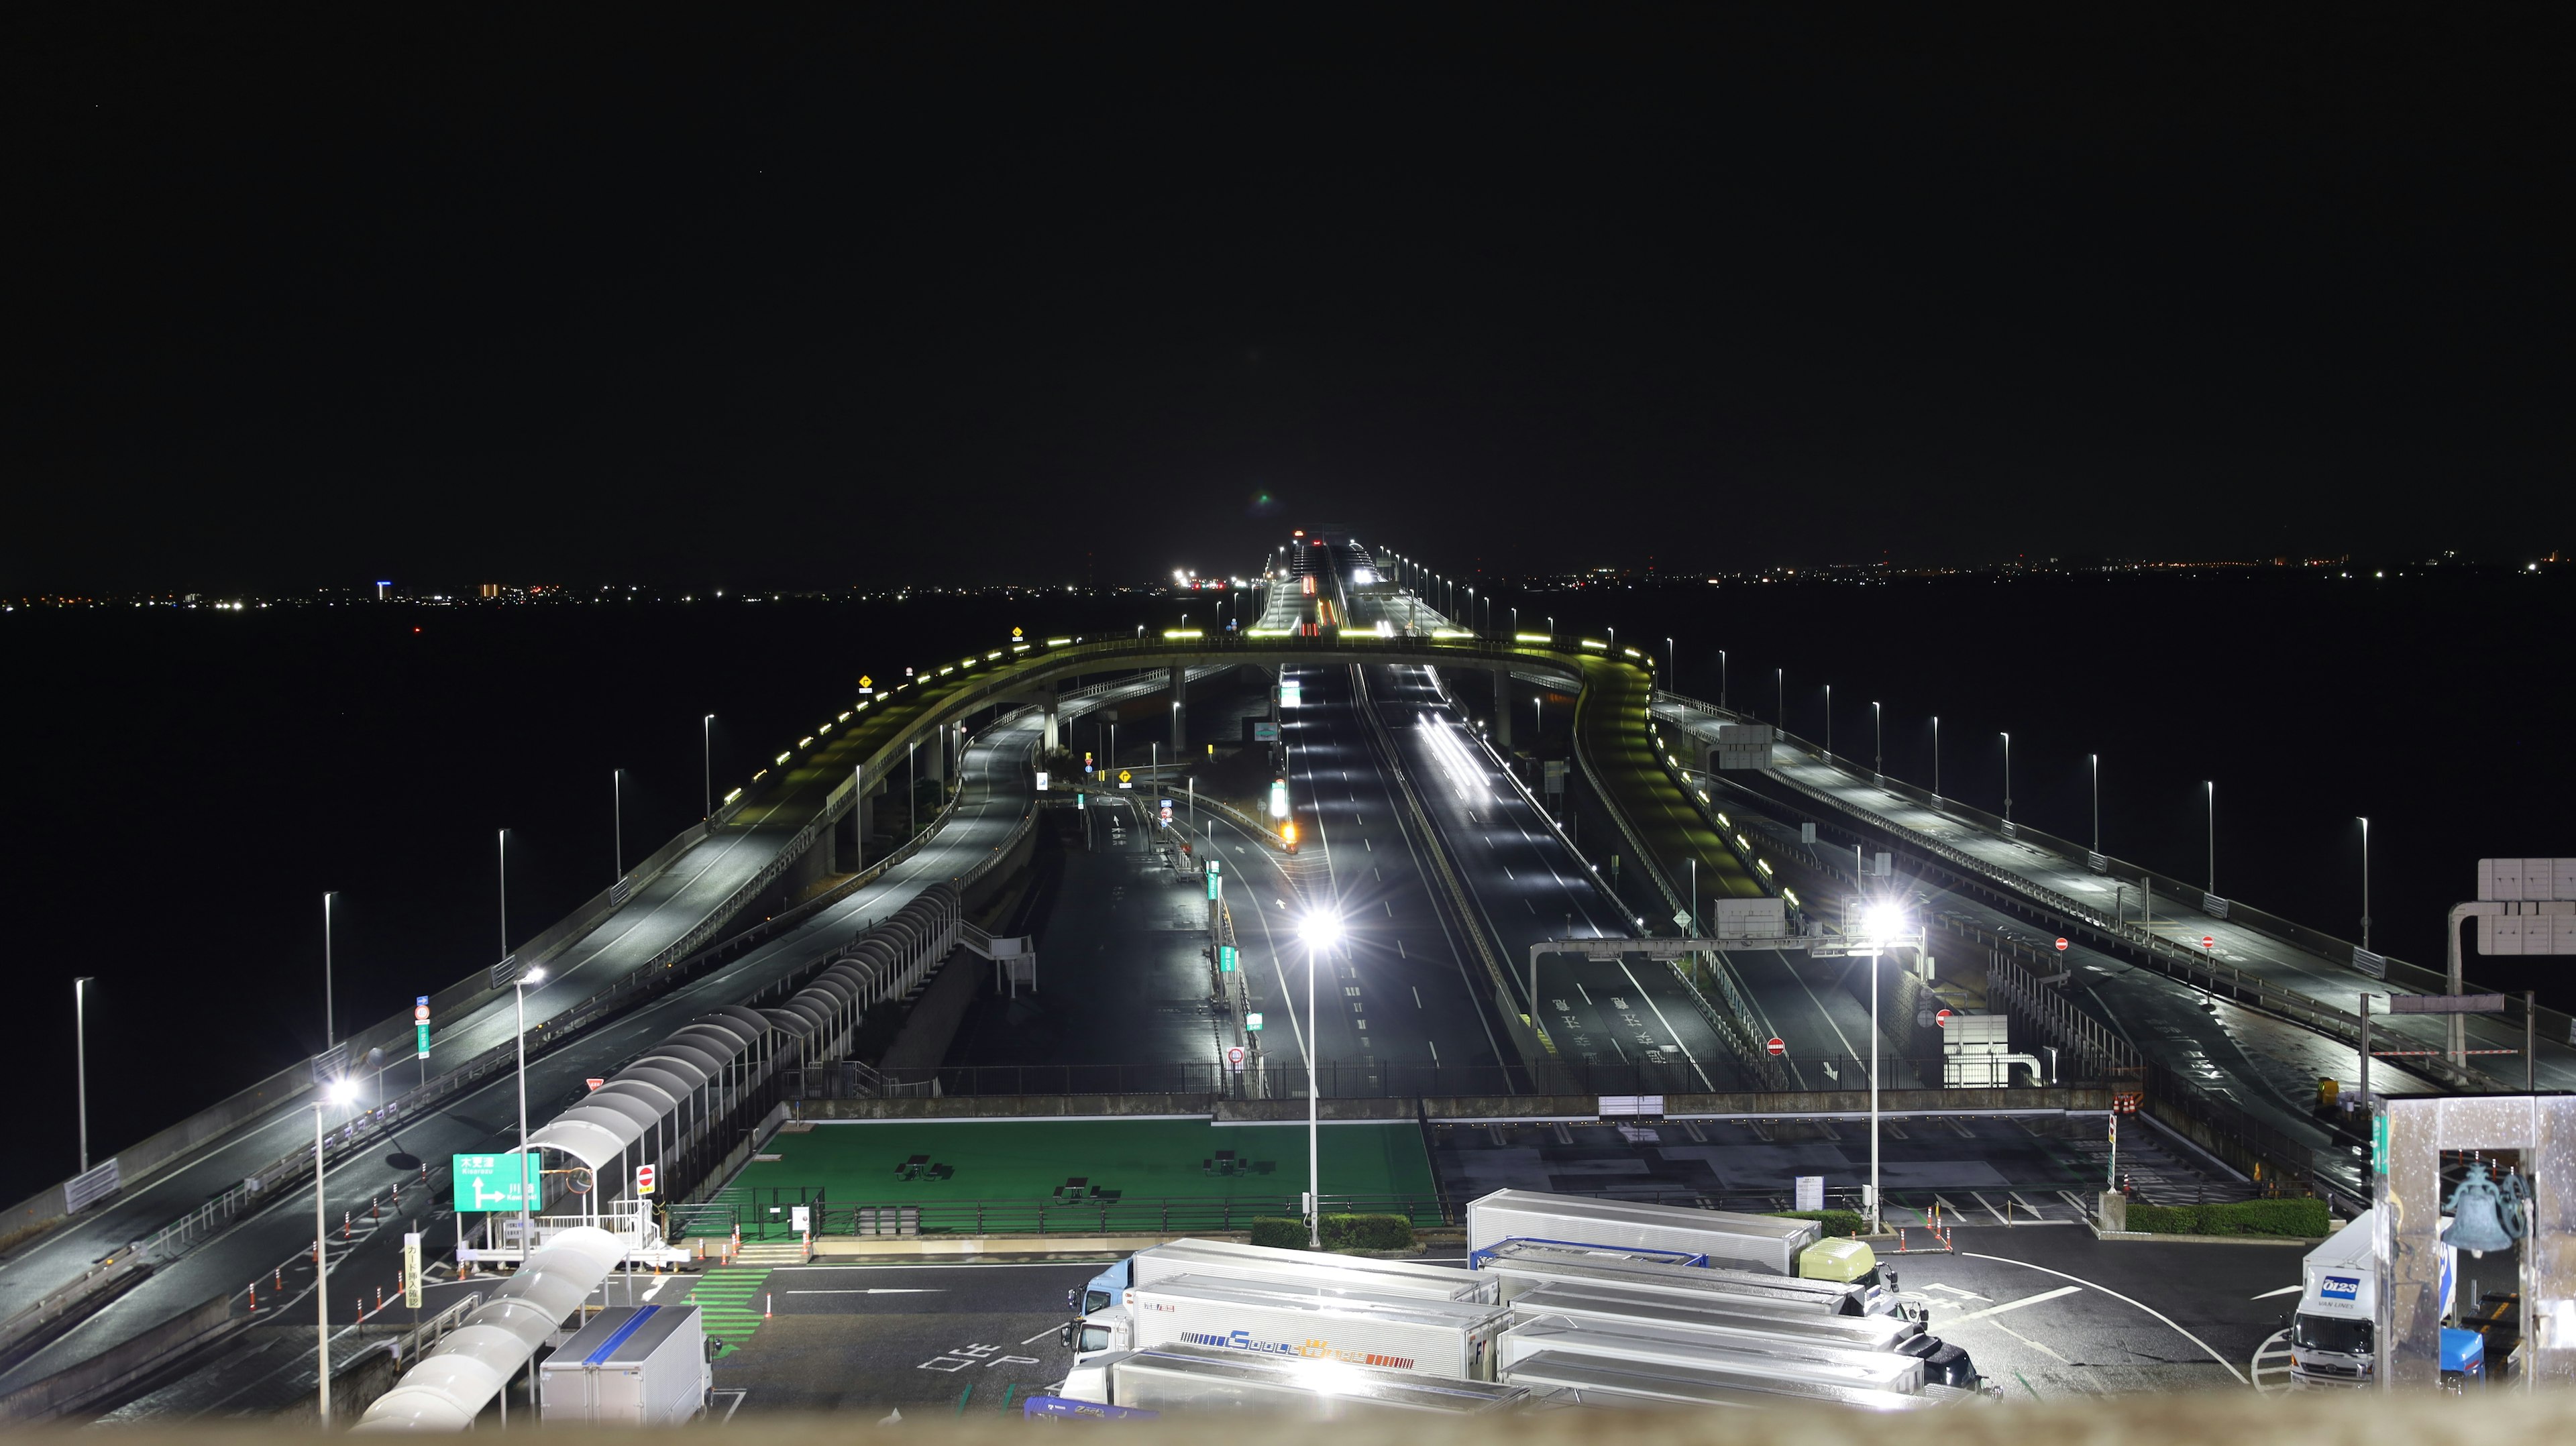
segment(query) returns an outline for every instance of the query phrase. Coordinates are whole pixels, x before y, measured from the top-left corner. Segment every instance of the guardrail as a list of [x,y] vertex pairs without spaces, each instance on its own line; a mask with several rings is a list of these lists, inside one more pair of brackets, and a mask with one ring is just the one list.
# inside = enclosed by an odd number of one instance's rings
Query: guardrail
[[[1706,1023],[1748,1072],[1774,1090],[1788,1088],[1786,1077],[1755,1040],[1750,1023],[1754,1017],[1726,967],[1710,971],[1734,1013],[1732,1019],[1718,1012],[1676,961],[1668,961],[1668,967]],[[1651,852],[1605,786],[1583,740],[1582,709],[1595,705],[1588,689],[1578,700],[1572,751],[1587,783],[1673,913],[1684,913],[1683,902]]]

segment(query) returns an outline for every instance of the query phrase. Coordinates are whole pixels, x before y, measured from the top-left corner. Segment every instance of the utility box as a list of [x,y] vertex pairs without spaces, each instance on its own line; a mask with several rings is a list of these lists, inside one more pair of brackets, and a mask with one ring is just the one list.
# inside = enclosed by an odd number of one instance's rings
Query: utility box
[[546,1424],[641,1426],[686,1424],[702,1411],[713,1382],[706,1338],[696,1306],[614,1306],[600,1312],[539,1367],[541,1417]]
[[1783,899],[1773,898],[1723,898],[1714,900],[1709,904],[1714,935],[1720,941],[1753,938],[1781,938],[1788,933]]
[[1719,726],[1714,739],[1696,735],[1699,771],[1759,771],[1768,767],[1774,732],[1772,724],[1727,723]]

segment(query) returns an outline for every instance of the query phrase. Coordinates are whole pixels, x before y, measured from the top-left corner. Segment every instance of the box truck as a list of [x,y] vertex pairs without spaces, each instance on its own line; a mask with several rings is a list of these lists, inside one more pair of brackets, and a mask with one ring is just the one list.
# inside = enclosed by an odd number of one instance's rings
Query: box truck
[[1619,1252],[1656,1252],[1678,1265],[1706,1265],[1865,1287],[1872,1313],[1894,1309],[1893,1291],[1866,1243],[1825,1239],[1821,1222],[1514,1190],[1498,1190],[1471,1202],[1467,1209],[1470,1259],[1509,1241]]
[[1890,1315],[1848,1317],[1746,1298],[1709,1297],[1699,1300],[1638,1292],[1608,1285],[1550,1284],[1529,1288],[1515,1295],[1509,1305],[1515,1323],[1553,1319],[1620,1333],[1697,1332],[1732,1341],[1747,1336],[1767,1336],[1921,1357],[1927,1382],[1965,1389],[1975,1387],[1980,1379],[1968,1351],[1929,1334],[1919,1321]]
[[1603,1357],[1546,1351],[1521,1359],[1512,1369],[1508,1383],[1573,1405],[1626,1410],[1661,1407],[1713,1407],[1761,1410],[1818,1402],[1886,1412],[1922,1409],[1969,1398],[1969,1394],[1931,1386],[1921,1394],[1788,1382],[1775,1382],[1771,1389],[1754,1389],[1739,1378],[1690,1367],[1619,1361]]
[[1030,1398],[1023,1411],[1029,1417],[1153,1415],[1172,1410],[1325,1421],[1395,1414],[1476,1415],[1513,1410],[1528,1403],[1528,1392],[1520,1387],[1484,1381],[1455,1380],[1390,1369],[1333,1364],[1205,1346],[1174,1344],[1145,1350],[1107,1352],[1078,1367],[1050,1393]]
[[1335,1362],[1469,1380],[1493,1380],[1494,1342],[1513,1319],[1509,1310],[1495,1305],[1343,1292],[1291,1293],[1238,1281],[1184,1276],[1126,1290],[1123,1301],[1131,1350],[1185,1343],[1283,1359]]
[[1343,1288],[1436,1299],[1498,1300],[1499,1282],[1454,1268],[1403,1261],[1383,1261],[1186,1237],[1141,1251],[1108,1267],[1078,1292],[1068,1292],[1068,1309],[1077,1316],[1114,1306],[1126,1288],[1182,1275],[1270,1281],[1339,1282]]
[[1705,1332],[1637,1329],[1612,1331],[1591,1323],[1560,1319],[1543,1319],[1516,1324],[1505,1332],[1498,1345],[1497,1375],[1528,1356],[1548,1350],[1634,1362],[1678,1365],[1746,1377],[1751,1389],[1764,1389],[1764,1382],[1783,1379],[1902,1392],[1919,1392],[1927,1382],[1922,1359],[1894,1352],[1825,1344],[1797,1337],[1752,1335],[1721,1336]]
[[591,1318],[539,1367],[540,1414],[545,1424],[647,1426],[686,1424],[704,1408],[712,1382],[708,1345],[697,1307],[689,1305],[610,1306]]
[[[2375,1306],[2380,1287],[2373,1256],[2374,1208],[2364,1210],[2336,1234],[2312,1249],[2303,1260],[2301,1297],[2291,1327],[2291,1381],[2297,1387],[2363,1386],[2373,1379],[2375,1352]],[[2456,1300],[2457,1248],[2440,1246],[2439,1287],[2441,1320],[2450,1323]]]
[[1747,1296],[1830,1314],[1869,1315],[1872,1299],[1868,1286],[1843,1282],[1802,1279],[1715,1267],[1677,1265],[1639,1255],[1607,1251],[1590,1251],[1511,1240],[1478,1253],[1477,1274],[1497,1278],[1505,1303],[1522,1290],[1549,1283],[1616,1285],[1631,1290],[1696,1298],[1719,1294]]

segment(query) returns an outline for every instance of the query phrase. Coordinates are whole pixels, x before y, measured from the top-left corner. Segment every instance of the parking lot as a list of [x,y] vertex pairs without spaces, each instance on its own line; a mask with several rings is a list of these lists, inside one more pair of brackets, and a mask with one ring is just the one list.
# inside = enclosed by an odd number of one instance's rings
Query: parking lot
[[[2291,1245],[2101,1242],[2077,1225],[1956,1228],[1953,1253],[1917,1251],[1890,1259],[1903,1289],[1931,1301],[1933,1331],[1970,1349],[1981,1370],[2012,1399],[2187,1390],[2245,1390],[2251,1358],[2288,1312],[2303,1250]],[[742,1392],[742,1411],[902,1411],[906,1418],[1004,1411],[1061,1376],[1070,1360],[1055,1334],[1066,1318],[1065,1296],[1103,1268],[1096,1262],[945,1265],[820,1265],[673,1278],[657,1299],[686,1299],[711,1278],[728,1282],[721,1330],[736,1346],[715,1367],[718,1390]]]

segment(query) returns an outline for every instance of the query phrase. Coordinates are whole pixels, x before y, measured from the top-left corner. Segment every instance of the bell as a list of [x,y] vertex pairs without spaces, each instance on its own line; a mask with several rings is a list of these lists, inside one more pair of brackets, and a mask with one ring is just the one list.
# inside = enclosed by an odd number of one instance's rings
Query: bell
[[2486,1251],[2510,1249],[2515,1237],[2505,1216],[2505,1202],[2483,1163],[2470,1163],[2467,1174],[2447,1206],[2455,1221],[2441,1236],[2443,1243],[2470,1252],[2473,1257],[2482,1257]]

